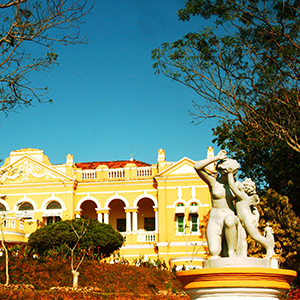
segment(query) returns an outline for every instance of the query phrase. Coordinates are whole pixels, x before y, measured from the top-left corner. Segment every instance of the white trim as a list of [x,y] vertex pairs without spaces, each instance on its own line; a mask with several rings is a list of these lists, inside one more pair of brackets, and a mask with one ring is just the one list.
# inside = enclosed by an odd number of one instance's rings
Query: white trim
[[9,206],[7,202],[1,199],[0,200],[0,204],[3,204],[5,206],[6,210],[6,212],[9,212],[10,211]]
[[[29,198],[27,198],[27,193],[23,198],[18,200],[15,204],[14,207],[14,211],[19,211],[19,207],[18,209],[19,204],[24,203],[22,202],[27,202],[31,204],[32,204],[33,208],[33,211],[36,211],[37,210],[37,206],[34,200],[33,200]],[[31,209],[30,211],[32,211]]]
[[[26,160],[27,159],[30,161],[32,161],[38,165],[39,165],[48,170],[59,175],[59,176],[63,177],[68,180],[73,180],[74,182],[74,179],[70,177],[65,173],[61,172],[60,170],[56,170],[55,167],[51,167],[56,165],[49,165],[45,164],[41,161],[29,155],[25,155],[21,156],[20,154],[21,157],[3,168],[0,168],[0,170],[4,170],[8,169],[14,165],[16,165],[22,162],[22,160]],[[60,178],[61,181],[65,181],[64,180]]]
[[[24,237],[25,235],[25,233],[21,233],[16,231],[3,231],[3,234],[6,235],[13,235],[20,236]],[[5,236],[5,238],[6,243],[7,241]],[[10,241],[12,241],[11,239]]]
[[[125,244],[119,249],[123,250],[130,249],[152,249],[154,248],[153,244],[139,244],[135,245],[133,244],[127,245],[129,244]],[[136,254],[135,256],[137,256]]]
[[124,197],[119,195],[120,192],[119,191],[117,195],[115,195],[115,191],[114,194],[114,195],[110,197],[110,198],[106,200],[104,207],[105,208],[109,208],[110,201],[111,203],[114,200],[122,200],[124,203],[126,208],[129,207],[130,207],[129,204],[128,200]]
[[30,211],[17,211],[15,214],[16,217],[23,218],[28,218],[33,219],[34,217],[34,211],[32,210],[28,210]]
[[88,193],[89,195],[83,198],[77,203],[75,211],[80,211],[80,208],[81,206],[84,202],[89,200],[94,202],[96,204],[96,208],[94,209],[98,210],[101,209],[101,205],[99,201],[95,198],[90,196],[90,193]]
[[51,196],[49,197],[43,201],[42,205],[41,206],[41,210],[44,211],[45,211],[47,206],[51,201],[55,201],[59,202],[61,206],[61,210],[66,210],[65,204],[64,201],[57,197],[53,197]]
[[51,217],[60,216],[58,217],[62,218],[62,210],[60,209],[48,209],[44,211],[42,216],[43,218],[46,217]]
[[178,206],[178,204],[175,208],[175,214],[185,214],[185,206]]
[[170,169],[181,164],[184,160],[188,161],[192,164],[195,165],[196,161],[194,161],[191,159],[187,157],[183,157],[183,158],[176,162],[170,162],[168,163],[172,163],[169,167],[165,169],[158,173],[155,177],[158,176],[160,176],[165,173],[169,172]]
[[156,207],[158,206],[158,202],[156,198],[153,196],[147,193],[147,191],[144,191],[144,194],[137,197],[134,201],[134,202],[133,206],[136,207],[138,206],[138,202],[142,199],[144,198],[148,198],[152,200],[154,202],[154,206]]

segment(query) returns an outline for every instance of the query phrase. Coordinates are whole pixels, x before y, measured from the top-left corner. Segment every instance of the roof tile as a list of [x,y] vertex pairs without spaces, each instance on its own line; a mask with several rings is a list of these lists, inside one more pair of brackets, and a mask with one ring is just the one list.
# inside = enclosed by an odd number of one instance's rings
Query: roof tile
[[105,165],[110,169],[120,168],[124,168],[126,164],[131,163],[135,164],[138,167],[144,167],[151,166],[151,164],[146,163],[136,160],[122,160],[120,161],[106,161],[100,162],[102,161],[96,162],[85,162],[77,163],[75,164],[77,168],[79,168],[83,170],[91,169],[95,169],[100,165]]

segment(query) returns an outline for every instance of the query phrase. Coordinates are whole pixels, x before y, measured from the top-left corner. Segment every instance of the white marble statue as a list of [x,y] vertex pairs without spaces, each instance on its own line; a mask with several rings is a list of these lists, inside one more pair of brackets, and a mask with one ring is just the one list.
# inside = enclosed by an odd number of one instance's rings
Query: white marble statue
[[[240,166],[236,160],[228,159],[226,151],[222,150],[215,156],[199,161],[195,164],[195,169],[200,178],[208,184],[211,195],[212,207],[207,228],[207,239],[209,251],[212,259],[222,257],[234,257],[238,256],[247,257],[247,245],[246,238],[247,234],[262,245],[266,250],[266,258],[271,258],[273,254],[273,245],[268,242],[267,238],[261,235],[258,230],[259,214],[255,206],[260,201],[256,191],[255,183],[250,179],[246,179],[243,183],[236,182],[234,178]],[[211,164],[217,162],[216,167],[218,173],[217,177],[205,168]]]
[[[195,164],[195,170],[201,179],[208,184],[211,195],[212,207],[207,228],[207,238],[209,251],[212,259],[222,256],[227,257],[232,257],[236,256],[235,252],[237,243],[237,231],[238,219],[235,215],[233,202],[234,196],[228,184],[228,177],[226,169],[228,164],[232,165],[231,167],[236,173],[240,165],[235,161],[226,159],[227,157],[226,151],[222,150],[216,156],[207,158],[203,160],[199,161]],[[204,169],[212,163],[218,162],[217,167],[218,174],[219,174],[217,178],[212,174]],[[227,245],[226,250],[225,247],[225,240]]]
[[234,179],[234,176],[230,169],[228,169],[228,182],[229,186],[233,192],[236,196],[236,212],[240,222],[245,229],[248,235],[249,235],[256,241],[262,245],[266,250],[266,258],[271,258],[273,255],[273,248],[271,244],[269,244],[267,238],[261,235],[257,227],[258,225],[259,214],[256,208],[254,208],[254,214],[250,207],[255,205],[259,202],[259,198],[256,192],[256,188],[255,184],[251,179],[247,178],[244,182],[237,185]]

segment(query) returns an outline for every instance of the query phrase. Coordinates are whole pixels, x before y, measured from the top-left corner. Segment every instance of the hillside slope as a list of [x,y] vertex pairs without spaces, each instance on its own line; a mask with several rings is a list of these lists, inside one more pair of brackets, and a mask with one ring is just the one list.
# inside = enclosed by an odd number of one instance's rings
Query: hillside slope
[[[165,270],[159,270],[152,268],[146,268],[117,264],[109,264],[92,261],[84,261],[79,270],[79,287],[92,287],[98,290],[94,293],[83,293],[73,292],[67,293],[59,291],[48,291],[52,287],[72,287],[72,275],[70,269],[70,261],[66,260],[49,260],[45,261],[37,260],[28,260],[12,258],[10,261],[10,267],[9,271],[11,284],[30,284],[34,286],[34,291],[22,290],[12,291],[12,289],[1,289],[1,299],[72,299],[175,299],[185,300],[190,299],[183,293],[181,285],[176,279],[175,275]],[[5,263],[4,258],[0,257],[0,282],[5,283]]]

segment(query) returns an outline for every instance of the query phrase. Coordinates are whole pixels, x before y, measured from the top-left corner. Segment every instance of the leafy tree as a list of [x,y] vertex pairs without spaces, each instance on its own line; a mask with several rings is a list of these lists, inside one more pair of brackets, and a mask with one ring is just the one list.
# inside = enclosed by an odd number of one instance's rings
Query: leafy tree
[[[258,207],[260,214],[259,230],[260,228],[262,232],[268,222],[272,227],[274,232],[275,244],[275,251],[280,257],[280,263],[285,267],[291,269],[298,270],[300,266],[300,218],[296,216],[295,212],[293,210],[288,198],[280,195],[270,188],[262,197]],[[249,251],[250,255],[259,256],[264,252],[260,244],[256,243],[250,238]]]
[[288,197],[296,214],[300,216],[300,205],[299,201],[300,195],[300,175],[299,171],[300,159],[300,154],[289,147],[280,141],[274,138],[262,138],[259,132],[250,129],[240,124],[235,125],[234,122],[222,122],[222,124],[214,129],[215,141],[220,146],[228,151],[231,157],[239,161],[240,164],[241,178],[249,177],[256,182],[257,187],[261,190],[271,188],[280,194]]
[[33,1],[25,0],[7,0],[3,3],[0,3],[0,18],[1,22],[0,33],[0,109],[6,113],[18,107],[29,106],[35,100],[41,102],[45,100],[44,96],[48,88],[40,88],[36,87],[31,83],[30,74],[35,71],[40,72],[40,71],[49,70],[57,63],[57,56],[54,46],[59,43],[67,45],[87,42],[85,38],[80,36],[80,22],[83,16],[87,14],[90,9],[84,0],[69,1],[65,0]]
[[300,117],[299,113],[300,101],[299,77],[300,48],[300,6],[299,1],[280,0],[187,0],[184,8],[178,11],[179,20],[187,21],[193,16],[197,16],[214,21],[214,27],[204,28],[199,32],[186,34],[183,38],[171,43],[165,43],[159,48],[152,51],[152,57],[155,61],[154,66],[157,73],[161,73],[193,89],[204,101],[195,102],[195,106],[198,112],[194,114],[198,121],[213,117],[243,125],[250,130],[254,130],[263,138],[280,140],[296,151],[300,153]]
[[120,233],[113,229],[110,224],[101,223],[97,220],[91,219],[86,227],[84,227],[84,234],[80,234],[80,241],[78,245],[78,236],[73,232],[75,231],[78,233],[82,232],[83,223],[87,220],[82,218],[82,219],[69,220],[61,221],[39,229],[32,233],[29,237],[28,242],[28,246],[31,251],[42,256],[49,255],[53,249],[61,248],[62,246],[66,253],[70,248],[73,249],[75,254],[84,251],[92,250],[93,252],[101,257],[107,257],[122,246],[123,242],[123,237]]

